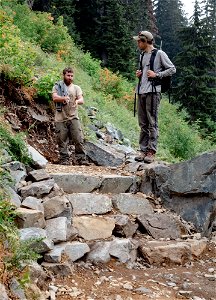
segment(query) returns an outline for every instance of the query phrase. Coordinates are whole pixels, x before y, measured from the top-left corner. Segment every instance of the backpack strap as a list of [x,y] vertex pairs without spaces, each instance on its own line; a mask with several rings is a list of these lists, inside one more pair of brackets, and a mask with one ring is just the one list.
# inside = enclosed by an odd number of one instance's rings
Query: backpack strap
[[150,70],[154,71],[154,62],[156,55],[158,51],[158,49],[153,49],[152,52],[150,59]]
[[[139,63],[139,70],[143,71],[141,70],[143,70],[142,61],[143,63],[144,52],[142,52]],[[141,80],[142,76],[140,76],[138,80],[137,94],[139,95],[140,86],[141,84]],[[134,118],[136,114],[136,94],[135,92],[134,103]]]
[[[150,61],[150,70],[154,71],[154,62],[158,49],[153,49],[151,54]],[[151,106],[151,110],[152,116],[154,112],[153,101],[153,93],[156,93],[156,88],[154,78],[151,82],[152,86],[152,99]]]
[[[139,69],[141,72],[143,70],[142,61],[143,63],[144,52],[142,52],[140,60]],[[139,77],[138,86],[138,95],[139,93],[141,83],[141,80],[142,76]]]

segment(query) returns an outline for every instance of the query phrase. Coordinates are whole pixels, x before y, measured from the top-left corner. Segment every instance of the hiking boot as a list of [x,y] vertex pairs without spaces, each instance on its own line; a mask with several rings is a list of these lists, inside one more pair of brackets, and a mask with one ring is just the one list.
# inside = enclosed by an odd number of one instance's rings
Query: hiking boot
[[76,158],[76,163],[79,165],[84,165],[89,166],[90,164],[90,162],[88,160],[86,155],[77,155]]
[[142,151],[141,150],[139,156],[137,156],[133,159],[136,161],[140,162],[144,161],[145,155],[146,157],[146,152]]
[[145,164],[146,163],[150,163],[154,162],[155,156],[155,152],[153,150],[149,150],[149,152],[148,150],[144,159]]
[[60,158],[59,163],[61,165],[70,165],[70,163],[69,159],[65,158]]

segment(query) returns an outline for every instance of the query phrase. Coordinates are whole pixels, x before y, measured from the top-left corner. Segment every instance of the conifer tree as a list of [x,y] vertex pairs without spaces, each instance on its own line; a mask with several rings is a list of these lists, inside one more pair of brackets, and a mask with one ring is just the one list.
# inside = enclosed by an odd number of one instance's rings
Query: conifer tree
[[155,16],[157,21],[158,33],[158,38],[156,39],[156,43],[161,45],[162,50],[166,52],[172,60],[180,50],[180,46],[178,37],[178,33],[181,28],[187,23],[186,19],[182,10],[182,4],[180,0],[154,0],[155,10]]
[[215,58],[215,54],[216,50],[211,33],[205,24],[205,20],[201,18],[201,11],[197,1],[196,0],[192,22],[189,26],[181,30],[180,37],[182,44],[182,51],[177,56],[177,87],[175,88],[174,95],[175,101],[178,101],[184,107],[186,107],[190,115],[191,122],[199,120],[201,127],[205,129],[206,132],[215,132],[216,128],[215,124],[216,110],[216,78],[215,73],[211,71],[215,69],[216,65]]

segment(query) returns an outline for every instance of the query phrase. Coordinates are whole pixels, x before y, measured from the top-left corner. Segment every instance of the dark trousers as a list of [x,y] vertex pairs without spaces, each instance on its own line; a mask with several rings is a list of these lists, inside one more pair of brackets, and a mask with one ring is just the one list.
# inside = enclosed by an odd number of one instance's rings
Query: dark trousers
[[145,152],[149,150],[153,150],[155,153],[157,150],[157,143],[159,134],[158,127],[158,111],[161,98],[161,94],[159,93],[146,93],[144,94],[140,94],[138,97],[138,121],[140,128],[140,136],[139,140],[140,148],[141,151]]
[[59,148],[60,158],[63,159],[67,159],[69,158],[68,147],[69,141],[73,141],[72,142],[75,146],[75,154],[79,156],[85,156],[84,142],[84,138],[81,126],[80,121],[79,119],[73,119],[63,122],[56,122],[55,125],[56,125],[55,129],[57,140],[57,141]]

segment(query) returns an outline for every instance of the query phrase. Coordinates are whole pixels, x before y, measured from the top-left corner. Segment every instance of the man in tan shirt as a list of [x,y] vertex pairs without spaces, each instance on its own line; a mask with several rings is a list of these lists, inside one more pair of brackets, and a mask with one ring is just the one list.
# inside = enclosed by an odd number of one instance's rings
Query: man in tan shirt
[[81,164],[86,162],[86,156],[84,146],[84,138],[80,122],[78,115],[78,106],[84,103],[83,95],[81,88],[77,85],[73,84],[74,74],[72,68],[67,67],[63,71],[63,80],[56,83],[53,88],[52,93],[52,98],[55,104],[56,109],[55,114],[55,119],[57,142],[59,147],[60,159],[60,164],[68,165],[69,163],[68,143],[71,139],[75,147],[75,154],[77,161]]

